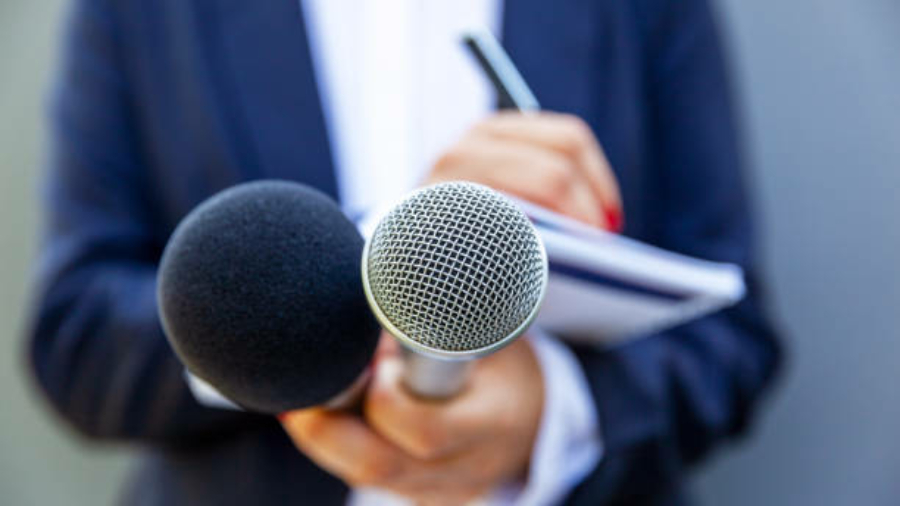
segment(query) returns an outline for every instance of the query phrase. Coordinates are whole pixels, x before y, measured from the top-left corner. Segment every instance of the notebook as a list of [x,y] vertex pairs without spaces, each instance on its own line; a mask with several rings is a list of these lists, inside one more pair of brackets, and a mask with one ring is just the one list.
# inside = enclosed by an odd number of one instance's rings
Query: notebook
[[618,344],[681,324],[735,304],[745,295],[745,287],[742,269],[734,264],[712,262],[668,251],[622,236],[591,227],[542,207],[513,198],[530,218],[543,240],[548,254],[550,272],[548,290],[535,323],[545,330],[567,340],[608,346]]

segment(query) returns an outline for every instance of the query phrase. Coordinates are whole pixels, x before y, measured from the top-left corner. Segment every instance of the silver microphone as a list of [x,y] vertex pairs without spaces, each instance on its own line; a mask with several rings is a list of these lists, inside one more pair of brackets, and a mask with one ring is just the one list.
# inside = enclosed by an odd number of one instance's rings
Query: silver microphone
[[428,398],[444,398],[452,396],[464,386],[467,370],[473,359],[487,355],[507,345],[524,332],[537,315],[547,287],[548,263],[544,246],[531,222],[512,200],[485,186],[462,181],[434,185],[415,191],[384,217],[366,243],[362,261],[363,284],[370,307],[383,327],[401,342],[406,362],[403,382],[414,394]]

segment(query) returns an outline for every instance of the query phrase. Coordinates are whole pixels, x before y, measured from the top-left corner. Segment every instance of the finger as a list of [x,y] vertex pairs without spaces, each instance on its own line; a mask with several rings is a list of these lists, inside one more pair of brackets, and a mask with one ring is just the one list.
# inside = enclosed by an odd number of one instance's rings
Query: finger
[[369,390],[364,411],[366,419],[374,429],[392,443],[417,459],[434,462],[460,451],[476,442],[490,424],[484,415],[490,411],[482,408],[474,409],[477,401],[470,392],[464,391],[457,397],[442,402],[421,399],[411,395],[402,383],[404,364],[400,358],[390,358],[381,362]]
[[604,207],[606,214],[620,214],[622,205],[619,188],[613,171],[599,143],[588,125],[575,116],[564,114],[546,112],[536,115],[524,115],[512,113],[502,113],[482,122],[475,130],[499,138],[514,139],[547,147],[571,158],[580,174]]
[[592,190],[601,200],[604,210],[604,220],[606,224],[604,228],[618,232],[623,226],[623,217],[621,193],[616,177],[602,147],[594,136],[591,134],[586,137],[590,147],[583,152],[584,164],[579,166],[585,168],[585,175]]
[[400,356],[400,347],[396,339],[386,331],[382,330],[376,350],[375,355],[375,360],[376,364],[380,359],[393,356]]
[[444,154],[435,166],[427,183],[457,180],[466,180],[480,183],[511,194],[590,224],[601,222],[600,204],[591,196],[578,196],[575,188],[579,179],[570,159],[559,153],[547,148],[517,141],[479,138],[473,136],[463,141],[453,150]]
[[436,493],[449,497],[473,497],[474,491],[467,483],[465,469],[458,464],[450,466],[443,462],[428,463],[415,461],[375,433],[360,420],[352,416],[314,408],[287,413],[280,417],[283,426],[298,448],[324,469],[352,486],[376,487],[409,497],[429,497]]
[[583,221],[590,225],[609,230],[608,217],[606,212],[600,212],[602,205],[586,186],[582,184],[574,184],[570,191],[572,195],[569,206],[573,208],[569,215],[574,212],[587,217]]
[[[470,439],[457,449],[437,458],[425,460],[417,467],[415,479],[407,482],[405,489],[411,492],[428,492],[449,487],[470,497],[477,497],[481,491],[521,478],[532,449],[530,442],[534,441],[542,410],[543,398],[542,379],[530,344],[523,338],[503,349],[479,361],[473,369],[467,389],[452,403],[431,403],[431,405],[444,406],[459,412],[464,405],[469,413]],[[427,425],[422,423],[404,429],[402,435],[407,436],[424,426],[431,427],[435,422],[432,418]],[[521,366],[524,361],[530,362],[529,370],[538,370],[537,376],[526,373]],[[523,424],[524,418],[533,418],[531,422]],[[516,395],[515,390],[519,390],[527,395]],[[443,421],[450,421],[452,416],[444,416]],[[527,417],[523,413],[533,413]]]
[[409,465],[401,452],[368,427],[357,417],[344,413],[316,408],[288,412],[280,417],[282,425],[297,447],[323,468],[347,482],[359,486],[374,486],[391,487],[395,478],[403,474],[403,469]]

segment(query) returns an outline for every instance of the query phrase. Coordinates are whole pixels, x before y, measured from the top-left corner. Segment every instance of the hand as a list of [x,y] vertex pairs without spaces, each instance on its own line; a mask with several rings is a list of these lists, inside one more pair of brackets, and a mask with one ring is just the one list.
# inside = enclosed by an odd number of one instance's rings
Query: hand
[[421,400],[410,395],[401,383],[402,364],[392,338],[386,337],[392,343],[380,348],[375,375],[364,406],[364,419],[352,414],[315,408],[287,413],[281,417],[282,424],[299,449],[327,470],[353,487],[373,487],[388,490],[411,499],[420,504],[461,504],[479,497],[500,486],[524,478],[541,418],[543,403],[543,382],[538,363],[527,340],[520,339],[499,352],[478,361],[474,366],[465,389],[458,396],[443,402]]
[[453,147],[440,157],[425,180],[425,184],[457,180],[477,182],[533,202],[589,224],[615,231],[621,231],[623,220],[621,199],[617,182],[603,151],[588,125],[575,116],[548,112],[528,115],[510,112],[501,112],[478,123]]

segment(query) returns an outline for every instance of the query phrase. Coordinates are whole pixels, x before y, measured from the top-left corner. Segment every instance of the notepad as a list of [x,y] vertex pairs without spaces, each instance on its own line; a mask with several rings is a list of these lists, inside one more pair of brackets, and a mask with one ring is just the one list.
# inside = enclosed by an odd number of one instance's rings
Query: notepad
[[678,325],[733,305],[742,299],[746,291],[742,269],[737,265],[707,261],[668,251],[639,241],[591,227],[542,207],[513,198],[531,219],[543,240],[548,254],[550,274],[546,296],[536,322],[543,329],[567,340],[608,346],[615,345]]

